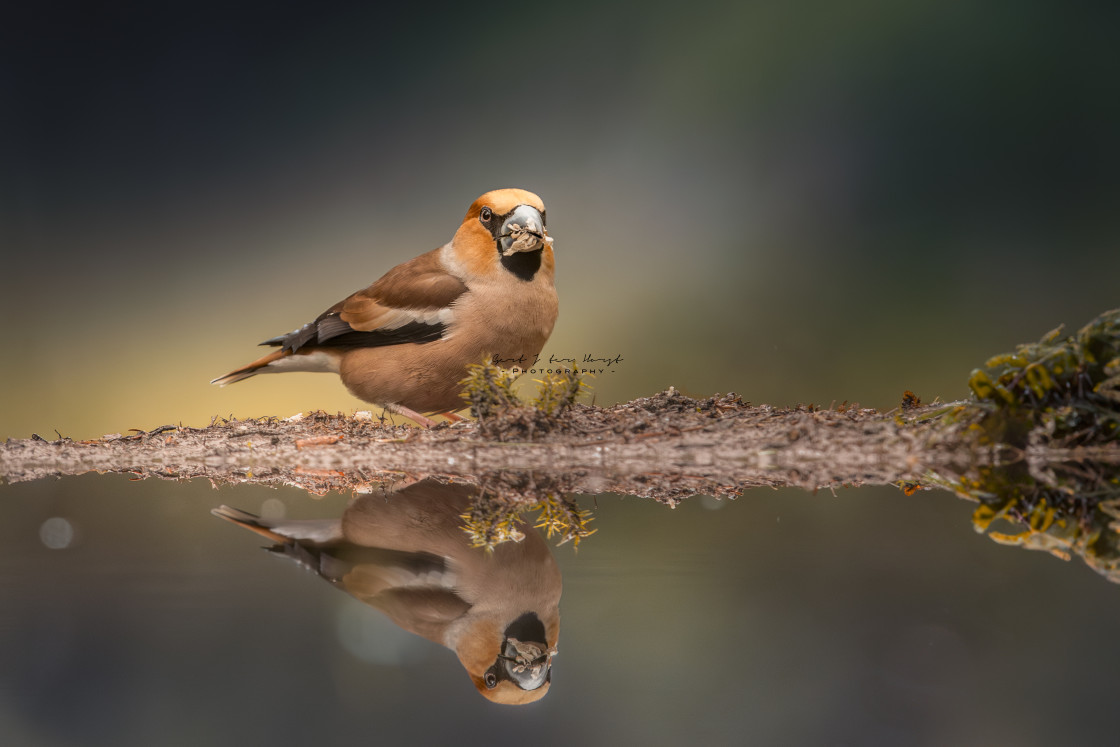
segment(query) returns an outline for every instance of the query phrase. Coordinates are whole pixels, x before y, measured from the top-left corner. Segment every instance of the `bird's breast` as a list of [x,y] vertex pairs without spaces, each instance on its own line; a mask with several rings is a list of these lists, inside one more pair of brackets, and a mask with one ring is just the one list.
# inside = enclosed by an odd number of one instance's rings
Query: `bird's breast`
[[534,355],[539,352],[551,333],[558,315],[558,297],[550,279],[542,275],[529,282],[503,277],[475,285],[454,304],[454,321],[447,334],[448,341],[477,347],[480,352],[507,357],[515,352]]

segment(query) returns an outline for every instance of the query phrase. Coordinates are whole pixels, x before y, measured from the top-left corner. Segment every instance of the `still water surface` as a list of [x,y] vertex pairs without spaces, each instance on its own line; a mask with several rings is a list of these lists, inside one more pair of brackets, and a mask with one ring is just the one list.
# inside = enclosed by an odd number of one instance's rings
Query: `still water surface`
[[520,708],[493,704],[480,695],[453,651],[400,629],[383,614],[281,556],[259,550],[270,542],[209,514],[221,504],[275,517],[339,519],[351,498],[245,485],[214,490],[207,482],[133,482],[119,476],[89,476],[0,486],[0,743],[13,745],[384,744],[604,744],[638,740],[650,744],[1114,745],[1117,720],[1109,672],[1120,671],[1120,589],[1081,564],[996,545],[970,528],[972,505],[935,491],[906,497],[891,487],[811,494],[797,490],[751,490],[733,502],[694,497],[677,508],[615,495],[581,496],[580,504],[594,509],[596,533],[574,548],[550,545],[563,580],[559,637],[548,694]]

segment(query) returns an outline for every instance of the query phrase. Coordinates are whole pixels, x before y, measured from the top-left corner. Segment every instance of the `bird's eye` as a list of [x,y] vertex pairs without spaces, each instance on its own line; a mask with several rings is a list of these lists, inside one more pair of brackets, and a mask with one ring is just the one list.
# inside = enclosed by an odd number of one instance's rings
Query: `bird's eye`
[[490,221],[492,217],[492,212],[490,208],[484,207],[480,212],[480,220],[485,223]]
[[498,680],[497,676],[492,672],[486,672],[485,675],[484,680],[487,687],[492,689],[497,686]]

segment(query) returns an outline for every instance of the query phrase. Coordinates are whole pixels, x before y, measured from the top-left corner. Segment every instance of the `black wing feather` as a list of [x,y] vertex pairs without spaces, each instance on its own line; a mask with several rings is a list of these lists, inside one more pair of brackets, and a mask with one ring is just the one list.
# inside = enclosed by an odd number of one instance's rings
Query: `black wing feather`
[[339,312],[332,311],[324,314],[316,320],[288,334],[274,337],[259,344],[263,346],[280,347],[284,350],[294,352],[309,344],[319,347],[351,348],[366,347],[379,347],[410,343],[426,343],[440,339],[446,329],[446,325],[442,323],[429,324],[415,321],[390,330],[358,331],[339,318]]

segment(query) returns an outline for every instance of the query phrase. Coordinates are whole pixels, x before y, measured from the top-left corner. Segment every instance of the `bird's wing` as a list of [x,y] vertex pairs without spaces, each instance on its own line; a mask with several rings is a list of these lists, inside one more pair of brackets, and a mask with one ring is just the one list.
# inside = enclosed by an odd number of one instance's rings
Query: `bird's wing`
[[422,343],[440,339],[452,319],[452,303],[468,290],[466,285],[443,266],[438,248],[395,267],[369,287],[355,293],[333,306],[312,322],[290,333],[267,340],[261,344],[281,347],[285,351],[295,352],[306,346],[317,347],[376,347],[408,343]]
[[445,646],[445,634],[449,625],[471,610],[471,606],[456,594],[446,589],[430,588],[399,588],[386,590],[373,597],[360,599],[365,603],[383,612],[397,625],[410,632]]
[[457,593],[455,572],[446,559],[426,552],[406,552],[367,548],[350,548],[345,554],[348,560],[358,559],[363,562],[352,563],[338,579],[335,584],[364,603],[382,611],[398,625],[408,631],[442,644],[446,627],[471,609],[471,605]]

